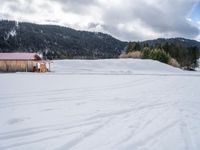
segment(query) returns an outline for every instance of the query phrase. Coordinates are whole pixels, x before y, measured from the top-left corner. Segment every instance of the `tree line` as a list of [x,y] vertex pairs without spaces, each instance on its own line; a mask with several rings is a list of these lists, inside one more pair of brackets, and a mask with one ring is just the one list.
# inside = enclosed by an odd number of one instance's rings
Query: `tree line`
[[128,56],[139,57],[146,59],[152,59],[160,61],[164,63],[166,63],[170,64],[170,61],[176,61],[176,65],[178,62],[178,66],[185,69],[193,69],[198,66],[198,60],[200,56],[200,51],[198,47],[196,46],[186,46],[184,45],[180,42],[169,42],[165,41],[165,42],[150,44],[147,42],[129,42],[125,50],[125,54],[124,55],[128,57]]

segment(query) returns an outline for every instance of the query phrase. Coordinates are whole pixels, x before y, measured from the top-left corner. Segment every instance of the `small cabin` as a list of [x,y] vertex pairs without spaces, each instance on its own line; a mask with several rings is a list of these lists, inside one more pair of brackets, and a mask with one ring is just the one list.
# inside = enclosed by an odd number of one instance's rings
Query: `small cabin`
[[[42,59],[38,54],[34,53],[0,53],[0,72],[45,72],[50,71],[50,64],[49,62]],[[48,63],[48,67],[47,65]]]

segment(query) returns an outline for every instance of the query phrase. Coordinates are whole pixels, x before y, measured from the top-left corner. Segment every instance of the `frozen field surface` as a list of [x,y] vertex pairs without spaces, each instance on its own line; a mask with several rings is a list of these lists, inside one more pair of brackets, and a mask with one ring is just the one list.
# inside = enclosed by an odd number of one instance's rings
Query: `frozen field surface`
[[200,150],[200,72],[186,72],[152,60],[138,60],[126,59],[116,60],[70,60],[54,61],[51,68],[54,72],[40,74],[38,73],[16,73],[0,74],[0,150]]

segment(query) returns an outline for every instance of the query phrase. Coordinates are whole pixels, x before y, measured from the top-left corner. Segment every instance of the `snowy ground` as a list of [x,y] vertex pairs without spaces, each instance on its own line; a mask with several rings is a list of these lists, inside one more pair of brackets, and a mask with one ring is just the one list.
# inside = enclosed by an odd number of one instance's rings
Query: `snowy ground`
[[71,150],[200,150],[200,87],[200,76],[199,72],[186,72],[155,61],[147,60],[134,60],[130,59],[126,60],[75,60],[55,61],[52,67],[53,72],[41,74],[35,73],[20,73],[0,74],[0,150]]

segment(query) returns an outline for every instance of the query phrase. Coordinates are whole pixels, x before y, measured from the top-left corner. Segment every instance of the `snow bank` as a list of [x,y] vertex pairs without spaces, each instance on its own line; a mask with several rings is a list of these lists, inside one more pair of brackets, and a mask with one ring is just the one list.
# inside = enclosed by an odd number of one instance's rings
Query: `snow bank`
[[105,59],[103,60],[58,60],[54,61],[52,70],[58,73],[65,73],[86,74],[135,74],[143,74],[147,73],[151,74],[156,73],[180,73],[183,71],[179,69],[163,63],[153,60],[133,59]]

